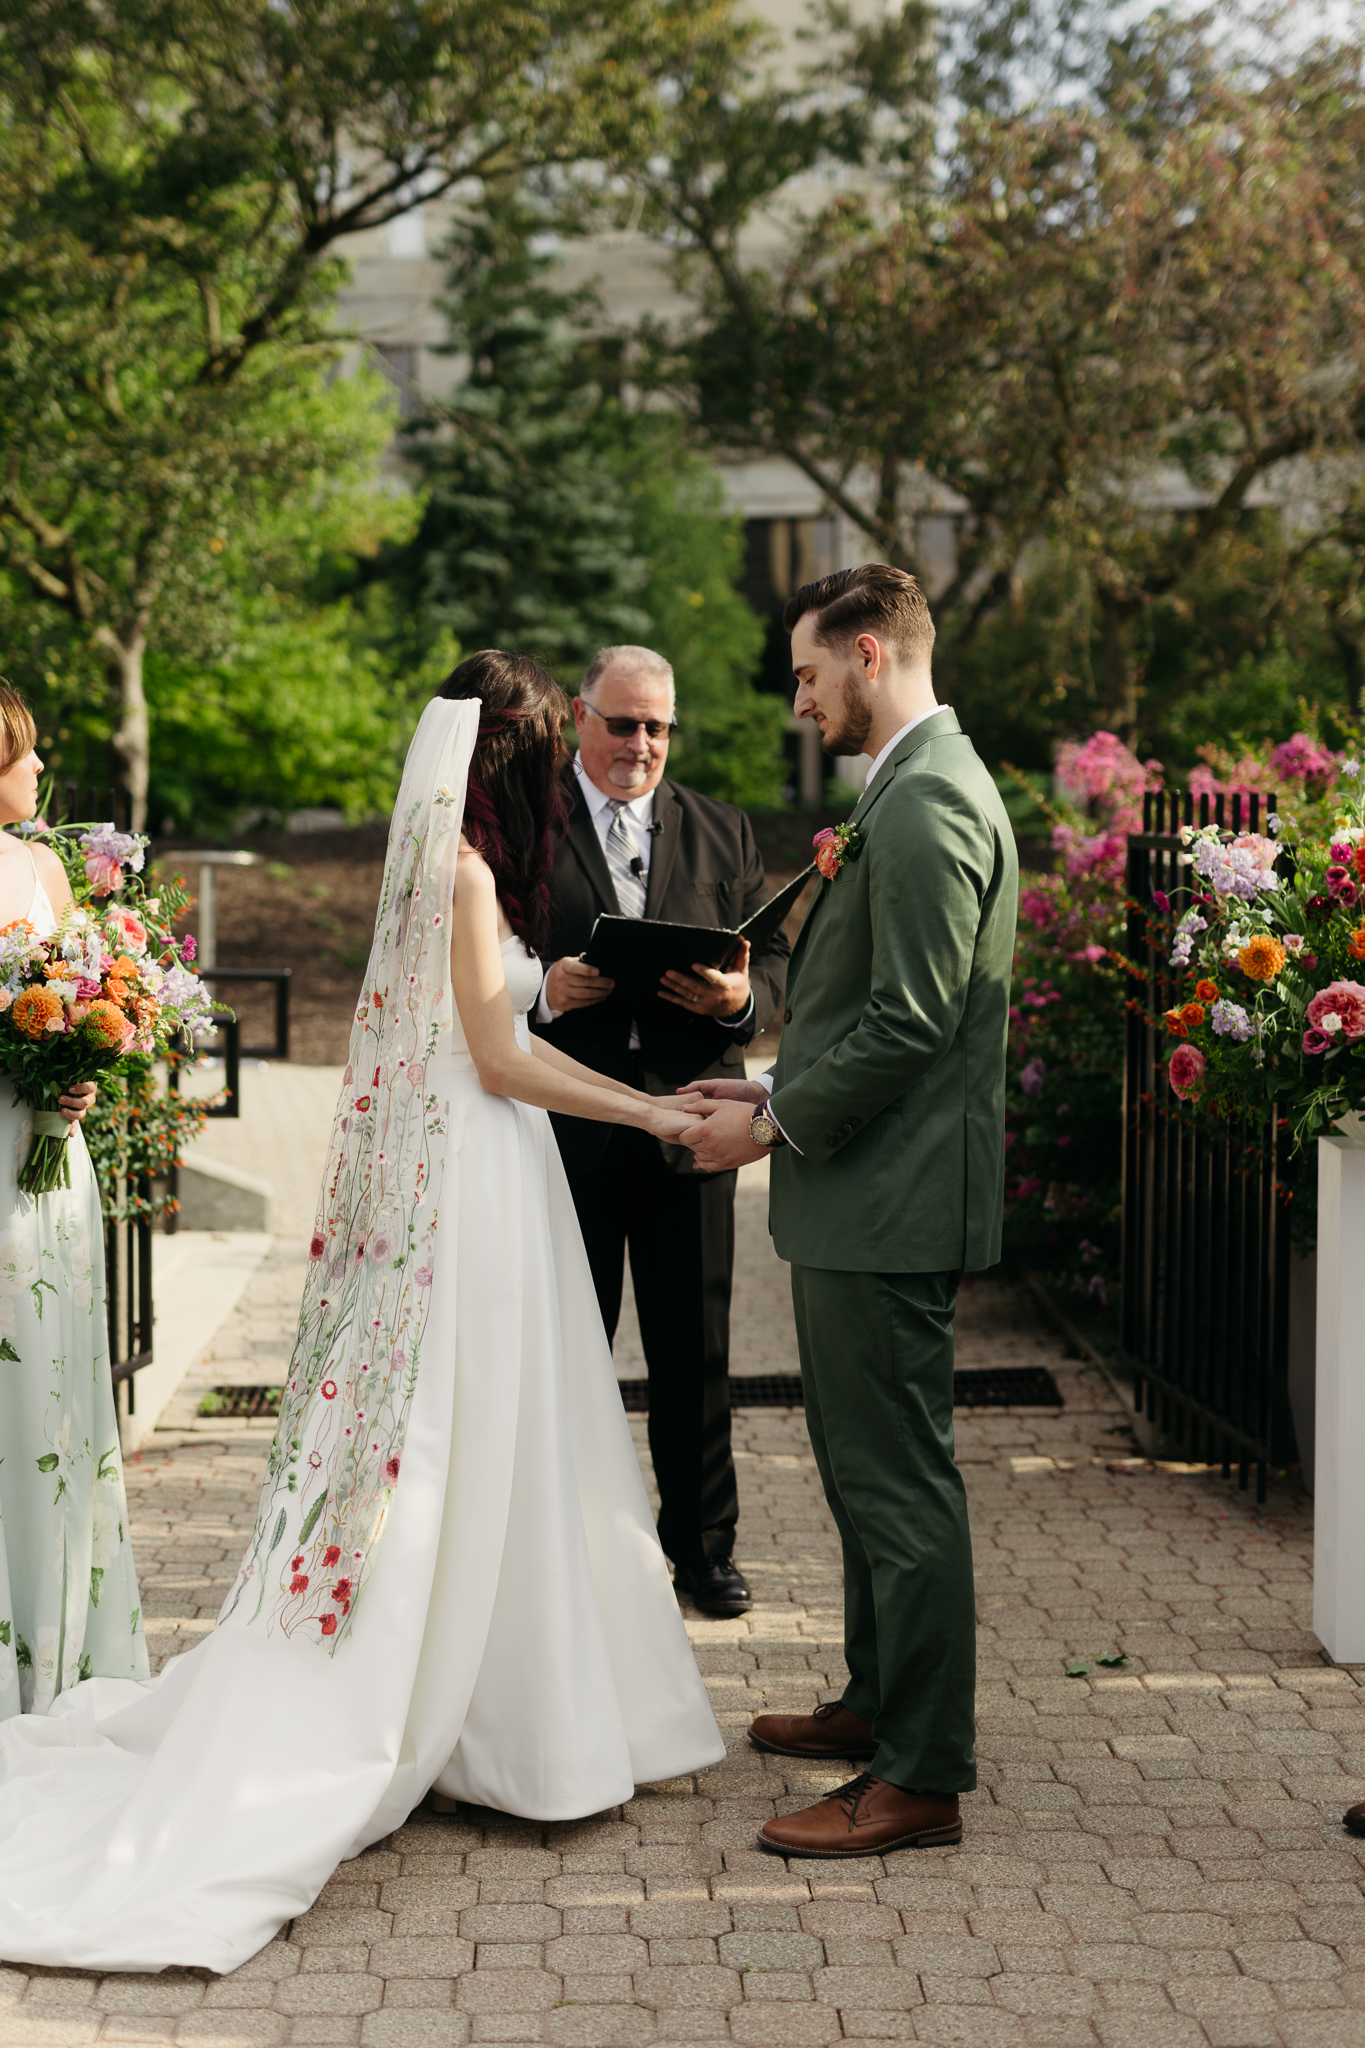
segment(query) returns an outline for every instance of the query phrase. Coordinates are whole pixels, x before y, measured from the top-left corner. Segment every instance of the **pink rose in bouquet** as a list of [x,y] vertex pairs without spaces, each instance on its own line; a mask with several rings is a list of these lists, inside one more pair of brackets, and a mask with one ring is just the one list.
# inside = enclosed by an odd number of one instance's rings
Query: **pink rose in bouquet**
[[1312,997],[1305,1008],[1308,1024],[1325,1035],[1335,1038],[1339,1034],[1342,1040],[1349,1043],[1365,1038],[1365,987],[1350,981],[1335,981]]
[[1168,1076],[1172,1089],[1181,1100],[1188,1100],[1197,1095],[1203,1085],[1206,1064],[1204,1055],[1196,1048],[1183,1042],[1174,1051],[1168,1065]]

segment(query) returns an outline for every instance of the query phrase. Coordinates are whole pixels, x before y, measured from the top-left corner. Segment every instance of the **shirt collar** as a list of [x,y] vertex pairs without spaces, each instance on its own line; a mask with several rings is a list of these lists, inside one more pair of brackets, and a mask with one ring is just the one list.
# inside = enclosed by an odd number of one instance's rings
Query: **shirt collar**
[[[584,797],[595,821],[611,803],[618,800],[600,789],[584,770],[579,756],[574,754],[573,769]],[[655,793],[652,789],[640,797],[626,801],[625,808],[630,814],[645,823],[651,823]]]
[[886,743],[872,762],[865,779],[864,790],[870,787],[877,774],[888,758],[901,742],[917,725],[944,707],[935,704],[931,709],[916,716],[901,727]]

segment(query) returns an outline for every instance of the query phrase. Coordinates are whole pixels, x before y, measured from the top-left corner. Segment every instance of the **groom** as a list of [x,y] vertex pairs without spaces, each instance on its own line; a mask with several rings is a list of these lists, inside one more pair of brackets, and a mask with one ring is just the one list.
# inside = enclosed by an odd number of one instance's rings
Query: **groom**
[[1004,1067],[1018,878],[1013,835],[997,789],[951,711],[936,704],[931,677],[932,618],[915,578],[888,565],[870,564],[804,585],[786,605],[799,716],[816,720],[827,754],[873,757],[864,792],[833,846],[819,849],[824,879],[791,955],[783,1032],[775,1068],[761,1083],[703,1080],[684,1093],[704,1118],[688,1136],[699,1170],[720,1172],[771,1153],[770,1230],[790,1274],[809,1434],[843,1548],[847,1689],[809,1716],[763,1715],[749,1731],[756,1748],[808,1760],[858,1759],[862,1774],[812,1807],[766,1822],[759,1842],[782,1855],[855,1856],[961,1839],[959,1793],[974,1788],[974,1591],[966,1499],[953,1451],[953,1320],[960,1275],[998,1260],[1002,1220]]

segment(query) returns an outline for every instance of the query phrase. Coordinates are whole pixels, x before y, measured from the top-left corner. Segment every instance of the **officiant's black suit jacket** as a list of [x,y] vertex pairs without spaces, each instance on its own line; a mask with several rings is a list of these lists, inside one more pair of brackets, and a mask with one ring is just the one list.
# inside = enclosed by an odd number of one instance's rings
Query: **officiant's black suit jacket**
[[[629,1040],[633,1014],[637,1024],[647,1089],[661,1095],[692,1079],[726,1073],[742,1079],[745,1042],[767,1025],[782,1004],[789,944],[781,931],[750,958],[749,973],[756,1008],[748,1030],[728,1031],[710,1019],[694,1019],[656,998],[631,1000],[618,990],[600,1004],[566,1013],[548,1026],[531,1019],[532,1029],[585,1065],[619,1080],[630,1080]],[[665,780],[657,787],[645,915],[651,919],[732,928],[740,925],[770,898],[751,824],[741,810]],[[599,914],[620,914],[604,852],[575,774],[568,779],[569,825],[552,873],[549,962],[583,952]],[[598,1163],[615,1126],[553,1115],[552,1121],[568,1173],[586,1172]],[[694,1173],[691,1153],[671,1146],[664,1150],[681,1173]]]

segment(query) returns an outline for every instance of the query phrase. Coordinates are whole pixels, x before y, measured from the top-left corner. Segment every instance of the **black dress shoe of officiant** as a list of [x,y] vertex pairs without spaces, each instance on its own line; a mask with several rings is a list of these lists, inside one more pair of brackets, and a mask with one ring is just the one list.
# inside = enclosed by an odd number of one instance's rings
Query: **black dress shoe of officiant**
[[707,1562],[692,1566],[676,1565],[674,1573],[675,1590],[688,1593],[701,1612],[719,1618],[733,1618],[749,1611],[754,1601],[749,1585],[730,1558],[717,1563]]

